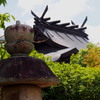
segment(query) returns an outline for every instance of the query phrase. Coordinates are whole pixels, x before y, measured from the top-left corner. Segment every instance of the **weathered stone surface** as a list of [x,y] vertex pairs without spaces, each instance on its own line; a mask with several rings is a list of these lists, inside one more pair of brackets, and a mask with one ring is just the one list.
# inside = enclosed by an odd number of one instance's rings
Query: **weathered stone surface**
[[6,85],[21,84],[34,84],[40,87],[45,87],[55,85],[59,83],[58,79],[52,72],[48,67],[42,60],[30,57],[13,57],[0,61],[0,85]]
[[[20,22],[18,20],[15,25],[11,25],[7,27],[4,34],[5,38],[5,41],[6,39],[7,43],[14,42],[20,40],[24,40],[28,41],[33,42],[34,32],[32,27],[28,25],[22,24],[20,24]],[[17,23],[19,22],[19,24]]]
[[7,43],[5,44],[5,48],[6,48],[9,54],[14,55],[14,54],[16,55],[19,54],[17,55],[22,54],[28,54],[33,50],[34,46],[33,44],[34,32],[31,26],[26,25],[24,24],[20,24],[20,21],[17,21],[15,25],[8,26],[5,30],[4,37],[5,35],[5,39]]
[[2,92],[3,100],[42,100],[42,92],[40,87],[31,85],[16,85],[14,86],[7,86],[3,87]]
[[13,55],[26,54],[28,55],[34,48],[34,44],[33,44],[30,42],[24,40],[22,41],[10,43],[6,43],[5,45],[5,49],[6,48],[9,54]]
[[52,72],[48,67],[42,60],[30,57],[28,55],[32,50],[34,48],[33,41],[33,29],[29,26],[21,24],[20,23],[18,20],[16,23],[16,25],[12,25],[6,28],[5,33],[5,38],[7,43],[5,45],[6,50],[7,48],[8,53],[10,53],[12,57],[8,58],[9,59],[1,60],[0,63],[0,86],[2,87],[1,91],[2,91],[3,100],[42,100],[42,96],[41,87],[46,87],[54,85],[56,85],[59,83],[58,79]]

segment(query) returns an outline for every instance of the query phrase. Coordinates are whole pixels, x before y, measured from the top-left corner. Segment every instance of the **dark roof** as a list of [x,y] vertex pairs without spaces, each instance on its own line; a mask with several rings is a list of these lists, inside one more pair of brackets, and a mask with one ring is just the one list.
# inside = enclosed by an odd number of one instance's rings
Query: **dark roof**
[[[68,50],[72,50],[72,49],[76,50],[77,48],[77,51],[82,48],[86,48],[86,44],[88,43],[88,36],[85,32],[86,27],[84,27],[85,24],[87,20],[87,16],[82,24],[80,28],[79,25],[75,25],[75,24],[72,20],[71,23],[66,23],[60,24],[60,20],[54,21],[48,21],[50,20],[50,16],[49,18],[44,18],[44,16],[46,13],[48,9],[48,6],[47,6],[44,11],[41,17],[38,17],[32,10],[31,12],[34,17],[35,22],[34,22],[35,24],[33,28],[34,28],[35,32],[35,39],[34,37],[35,43],[37,42],[41,44],[35,44],[36,46],[36,50],[42,53],[47,54],[55,53],[55,55],[59,54],[56,52],[60,50],[64,51],[60,54],[60,56],[64,53],[68,52]],[[69,53],[67,53],[66,58],[68,54]],[[71,52],[74,53],[74,52],[75,51]],[[76,51],[75,52],[76,54]]]
[[[57,50],[56,52],[52,52],[45,55],[50,56],[52,56],[52,60],[54,61],[63,62],[61,61],[69,62],[70,59],[69,59],[72,53],[76,53],[75,54],[79,51],[75,48],[66,48],[68,49]],[[56,54],[56,55],[55,56],[55,54]]]

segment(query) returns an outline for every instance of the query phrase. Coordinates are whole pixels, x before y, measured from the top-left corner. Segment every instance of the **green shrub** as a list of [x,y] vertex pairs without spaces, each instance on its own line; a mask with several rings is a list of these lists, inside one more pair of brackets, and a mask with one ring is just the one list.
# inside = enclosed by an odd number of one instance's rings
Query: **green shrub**
[[[52,62],[50,59],[50,57],[47,57],[46,60],[44,60],[47,64],[48,66],[59,79],[60,80],[60,84],[59,85],[46,88],[43,88],[43,100],[100,100],[100,94],[99,96],[100,92],[100,68],[96,68],[82,67],[81,65],[77,64],[73,63],[75,64],[67,64],[63,63],[61,64],[57,62]],[[33,56],[37,57],[35,58],[45,59],[44,55],[42,54],[38,54],[35,50],[35,53],[33,50]]]
[[100,100],[100,94],[99,96],[100,92],[100,69],[93,68],[81,67],[80,65],[76,64],[73,65],[65,64],[64,63],[60,66],[61,65],[57,66],[55,64],[55,68],[54,65],[52,68],[50,67],[55,74],[57,76],[58,76],[61,83],[57,86],[52,87],[44,89],[45,93],[43,93],[47,95],[44,95],[44,100]]

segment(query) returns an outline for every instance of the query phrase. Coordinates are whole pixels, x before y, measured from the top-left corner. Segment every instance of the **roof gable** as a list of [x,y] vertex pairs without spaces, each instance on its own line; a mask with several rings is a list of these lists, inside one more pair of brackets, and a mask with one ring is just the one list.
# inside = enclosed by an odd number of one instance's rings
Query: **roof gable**
[[66,23],[60,24],[60,20],[54,21],[48,21],[50,20],[50,16],[49,18],[44,18],[45,15],[48,9],[48,7],[47,5],[41,17],[38,17],[32,10],[31,12],[34,17],[35,22],[33,23],[35,23],[34,27],[35,28],[33,29],[38,31],[38,35],[41,37],[46,38],[50,40],[52,40],[52,42],[53,42],[66,47],[76,47],[77,49],[84,48],[85,48],[87,43],[88,43],[88,36],[85,32],[86,27],[84,27],[85,24],[87,20],[87,16],[85,19],[83,23],[79,29],[79,25],[75,25],[75,24],[72,20],[71,23]]

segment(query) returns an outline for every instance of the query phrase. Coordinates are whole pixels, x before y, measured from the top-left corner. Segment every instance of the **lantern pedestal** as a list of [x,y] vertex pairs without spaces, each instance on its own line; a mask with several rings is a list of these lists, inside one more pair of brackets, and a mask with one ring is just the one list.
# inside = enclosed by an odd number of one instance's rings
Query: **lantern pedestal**
[[40,87],[32,85],[15,85],[13,86],[6,86],[2,88],[2,90],[3,100],[42,100],[42,92]]
[[42,95],[41,91],[42,87],[48,87],[50,86],[59,84],[59,80],[58,79],[52,72],[48,67],[42,60],[31,57],[24,56],[22,57],[13,57],[3,60],[0,61],[0,86],[2,87],[1,92],[2,90],[2,96],[3,100],[42,100]]

